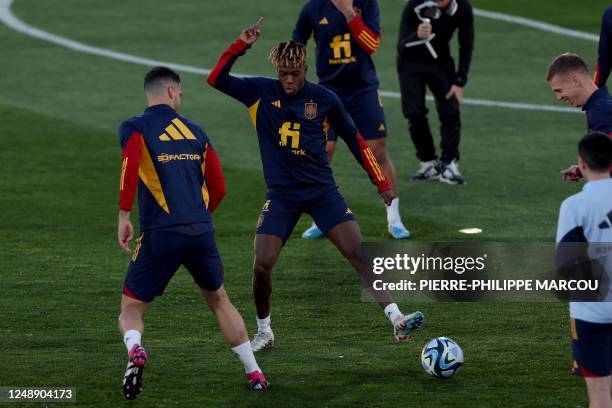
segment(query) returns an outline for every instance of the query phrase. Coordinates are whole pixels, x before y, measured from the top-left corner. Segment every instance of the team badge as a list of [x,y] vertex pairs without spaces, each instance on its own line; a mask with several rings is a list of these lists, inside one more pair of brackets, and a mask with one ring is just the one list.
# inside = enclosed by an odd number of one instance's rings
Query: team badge
[[304,114],[307,119],[311,120],[316,118],[317,114],[317,104],[313,102],[310,102],[305,104],[305,109]]

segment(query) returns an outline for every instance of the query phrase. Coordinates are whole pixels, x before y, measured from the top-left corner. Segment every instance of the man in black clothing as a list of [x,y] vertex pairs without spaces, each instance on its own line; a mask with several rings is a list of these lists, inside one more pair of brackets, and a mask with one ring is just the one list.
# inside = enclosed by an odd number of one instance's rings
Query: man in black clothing
[[[463,88],[466,84],[474,43],[474,28],[472,7],[467,0],[410,0],[403,12],[399,34],[397,66],[400,82],[403,112],[409,123],[410,132],[421,166],[412,179],[430,180],[438,179],[449,184],[464,184],[464,178],[458,170],[460,132],[461,126],[459,108],[463,100]],[[430,128],[427,119],[428,110],[425,105],[425,95],[426,85],[434,95],[441,125],[441,144],[442,154],[438,162]],[[449,43],[457,28],[459,44],[459,63],[457,69],[450,53]]]

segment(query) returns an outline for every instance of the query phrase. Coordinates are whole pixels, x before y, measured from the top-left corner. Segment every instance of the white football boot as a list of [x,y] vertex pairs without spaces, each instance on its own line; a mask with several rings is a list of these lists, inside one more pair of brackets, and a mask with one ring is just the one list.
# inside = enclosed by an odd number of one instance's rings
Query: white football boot
[[272,331],[266,332],[258,332],[254,338],[251,342],[251,348],[253,352],[259,352],[259,351],[273,347],[274,343],[274,335]]

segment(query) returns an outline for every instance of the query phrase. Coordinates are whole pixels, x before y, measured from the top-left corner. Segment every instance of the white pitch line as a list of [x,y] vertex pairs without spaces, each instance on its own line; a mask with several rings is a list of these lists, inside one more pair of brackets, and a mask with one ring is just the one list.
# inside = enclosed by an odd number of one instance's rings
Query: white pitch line
[[[497,107],[520,110],[541,111],[572,113],[581,113],[581,110],[573,107],[564,107],[552,105],[536,104],[512,102],[477,99],[472,99],[467,98],[463,101],[467,105],[490,107]],[[397,92],[385,91],[380,91],[381,95],[385,97],[401,98],[401,94]],[[427,95],[426,98],[429,101],[434,101],[433,96]]]
[[[151,59],[92,46],[73,40],[41,30],[22,21],[14,15],[11,9],[14,0],[0,0],[0,21],[17,32],[79,52],[95,55],[112,59],[151,67],[161,65],[166,66],[177,71],[202,75],[210,75],[210,69]],[[580,113],[579,109],[552,105],[519,103],[501,101],[465,98],[464,103],[468,105],[538,111]],[[543,26],[554,26],[518,17],[503,15],[499,13],[492,13],[485,17],[494,18],[489,15],[501,16],[521,20],[523,25],[538,23],[541,30]],[[385,97],[400,98],[400,93],[384,91],[380,93]],[[572,30],[568,30],[557,27],[566,30],[565,35],[580,33]],[[238,74],[234,75],[247,77],[252,75]],[[479,13],[490,13],[483,10],[478,10]],[[516,21],[503,20],[510,22],[520,24]],[[432,96],[428,96],[427,100],[433,100]]]
[[201,68],[144,58],[135,56],[128,54],[95,47],[38,29],[23,22],[12,13],[11,7],[14,0],[0,0],[0,20],[9,27],[23,34],[62,46],[78,52],[86,53],[100,56],[121,61],[150,66],[163,65],[178,71],[186,72],[204,75],[208,75],[211,70]]
[[526,18],[502,13],[489,11],[475,8],[473,11],[476,16],[482,17],[505,22],[524,26],[548,32],[581,39],[597,42],[599,41],[599,36],[589,33],[570,29],[536,20]]

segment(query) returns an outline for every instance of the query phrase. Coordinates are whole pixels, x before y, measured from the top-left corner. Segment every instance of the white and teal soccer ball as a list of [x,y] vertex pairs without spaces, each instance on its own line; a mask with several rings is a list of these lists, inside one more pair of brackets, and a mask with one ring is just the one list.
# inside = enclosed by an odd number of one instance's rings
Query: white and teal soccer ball
[[445,379],[452,377],[462,366],[464,362],[463,352],[458,343],[451,339],[446,337],[439,337],[429,341],[422,350],[421,359],[422,367],[426,372],[435,377]]

